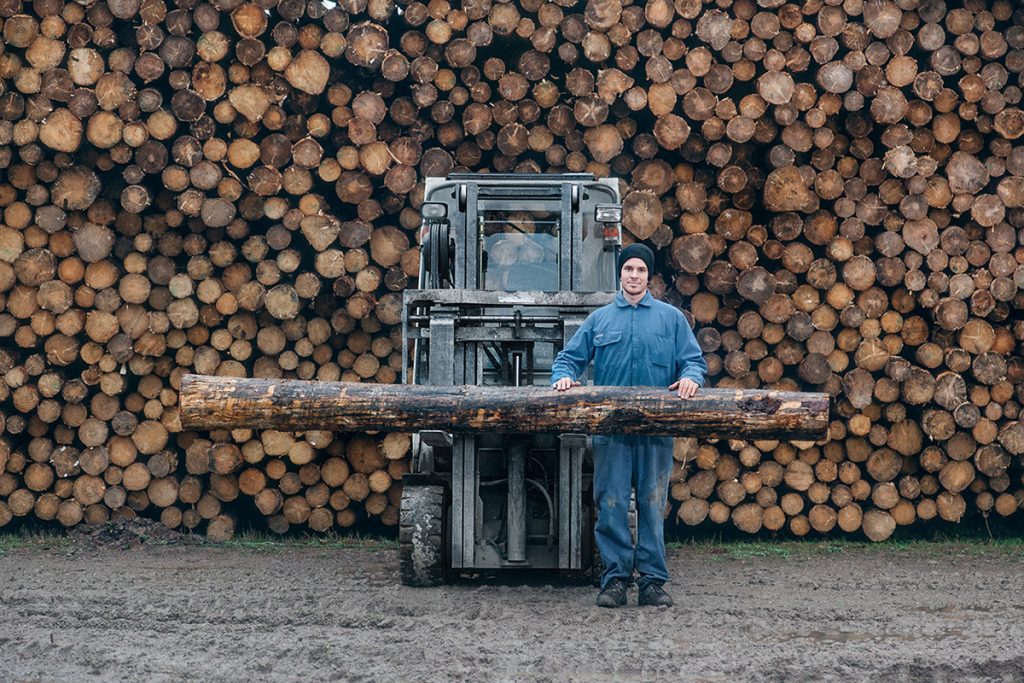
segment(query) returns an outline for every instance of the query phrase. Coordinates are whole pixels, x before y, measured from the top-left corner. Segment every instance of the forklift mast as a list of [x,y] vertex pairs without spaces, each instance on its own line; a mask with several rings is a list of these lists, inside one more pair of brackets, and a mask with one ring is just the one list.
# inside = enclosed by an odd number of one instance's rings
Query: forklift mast
[[[553,359],[591,311],[611,301],[619,284],[615,264],[621,242],[621,206],[617,179],[596,179],[590,174],[459,174],[427,179],[422,207],[420,289],[405,291],[403,317],[404,370],[405,382],[433,385],[548,385]],[[403,582],[413,585],[435,585],[454,571],[524,567],[547,569],[586,570],[592,564],[592,506],[587,496],[592,470],[588,439],[581,435],[480,435],[421,432],[414,436],[412,471],[404,480],[400,541]]]

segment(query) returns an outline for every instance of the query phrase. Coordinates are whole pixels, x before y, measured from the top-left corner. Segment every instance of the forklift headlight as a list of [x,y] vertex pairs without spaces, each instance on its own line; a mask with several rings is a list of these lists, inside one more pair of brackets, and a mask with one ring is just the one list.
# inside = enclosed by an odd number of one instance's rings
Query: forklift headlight
[[597,204],[595,211],[595,221],[602,223],[616,223],[621,221],[622,217],[622,209],[620,205],[610,204]]
[[431,202],[427,203],[423,203],[421,207],[421,214],[424,219],[442,219],[446,217],[447,211],[446,204],[438,202]]

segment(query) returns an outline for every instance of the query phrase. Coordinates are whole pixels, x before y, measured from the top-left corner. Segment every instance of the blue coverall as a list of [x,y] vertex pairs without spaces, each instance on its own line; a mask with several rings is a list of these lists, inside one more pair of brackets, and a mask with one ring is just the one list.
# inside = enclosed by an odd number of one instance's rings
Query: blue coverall
[[[652,582],[663,583],[668,580],[664,541],[664,513],[673,458],[672,438],[628,435],[595,435],[593,439],[594,455],[594,501],[598,511],[595,533],[596,542],[606,568],[600,584],[603,590],[614,577],[629,581],[635,567],[640,575],[640,589]],[[667,387],[682,377],[703,387],[707,366],[692,329],[682,312],[673,306],[655,299],[648,291],[635,307],[619,291],[614,302],[593,312],[553,361],[551,384],[563,378],[578,380],[593,360],[595,385]],[[637,491],[637,544],[634,550],[628,521],[628,511],[632,487]]]

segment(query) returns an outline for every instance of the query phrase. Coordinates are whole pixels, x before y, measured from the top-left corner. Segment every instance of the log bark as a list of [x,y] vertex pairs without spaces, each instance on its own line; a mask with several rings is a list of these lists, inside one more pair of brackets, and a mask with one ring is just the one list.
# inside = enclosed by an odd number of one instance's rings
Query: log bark
[[642,387],[579,387],[564,393],[542,388],[395,386],[371,386],[349,383],[227,378],[186,375],[182,380],[180,403],[183,425],[195,429],[247,428],[300,430],[317,428],[343,431],[440,429],[472,433],[609,433],[698,436],[707,438],[736,437],[816,440],[825,436],[829,403],[826,395],[763,391],[700,390],[694,398],[683,402],[665,389]]

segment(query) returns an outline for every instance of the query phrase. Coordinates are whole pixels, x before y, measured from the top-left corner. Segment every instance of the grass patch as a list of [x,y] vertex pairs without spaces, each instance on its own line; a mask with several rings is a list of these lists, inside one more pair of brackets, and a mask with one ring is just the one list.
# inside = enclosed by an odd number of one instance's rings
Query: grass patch
[[[392,550],[398,547],[397,539],[361,533],[318,535],[293,535],[281,536],[270,533],[255,531],[243,531],[227,542],[214,544],[202,542],[192,547],[232,548],[267,553],[284,553],[298,549],[358,549],[372,551]],[[38,550],[53,550],[70,553],[81,545],[81,541],[60,530],[22,530],[0,534],[0,558],[21,549]],[[156,541],[147,541],[145,545],[175,545]],[[196,536],[202,541],[203,536]]]
[[285,552],[296,548],[312,549],[317,548],[332,549],[390,550],[397,549],[398,543],[396,539],[357,533],[343,534],[331,534],[319,536],[306,535],[280,536],[254,531],[240,533],[230,540],[217,545],[221,547],[229,547],[266,552]]
[[938,557],[945,555],[1024,557],[1024,538],[981,538],[970,536],[965,538],[952,537],[929,540],[896,540],[878,546],[894,551]]
[[[881,543],[852,539],[738,537],[734,535],[707,534],[697,537],[672,539],[666,544],[669,549],[685,552],[696,552],[712,560],[745,560],[763,558],[774,558],[787,561],[798,561],[831,556],[838,554],[911,556],[939,559],[946,556],[1008,558],[1024,558],[1024,536],[990,536],[983,531],[938,529],[924,536],[909,529],[900,529],[893,538]],[[297,533],[283,536],[256,530],[243,530],[226,543],[197,546],[228,548],[265,553],[285,553],[298,549],[393,551],[399,547],[395,537],[364,532],[318,535]],[[0,557],[22,549],[73,552],[80,543],[61,530],[35,529],[22,529],[0,534]]]
[[849,551],[854,546],[865,545],[856,543],[830,540],[798,541],[787,540],[775,541],[753,539],[755,540],[700,540],[689,542],[676,542],[667,544],[669,548],[701,552],[717,558],[737,560],[757,558],[803,559]]
[[805,560],[846,553],[861,555],[895,554],[931,558],[939,558],[951,555],[977,557],[1003,557],[1024,558],[1024,537],[990,538],[973,534],[961,535],[938,535],[933,538],[894,538],[881,543],[857,540],[837,539],[778,540],[697,539],[686,541],[674,541],[666,544],[669,549],[700,552],[714,558],[726,560],[739,560],[757,558],[777,558],[787,560]]
[[41,550],[69,550],[72,545],[72,540],[64,533],[59,531],[23,530],[24,531],[0,534],[0,558],[12,551],[25,548]]

